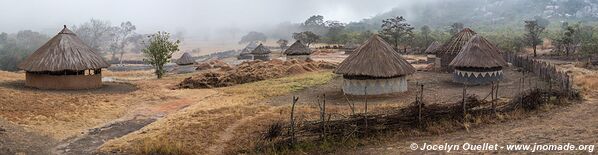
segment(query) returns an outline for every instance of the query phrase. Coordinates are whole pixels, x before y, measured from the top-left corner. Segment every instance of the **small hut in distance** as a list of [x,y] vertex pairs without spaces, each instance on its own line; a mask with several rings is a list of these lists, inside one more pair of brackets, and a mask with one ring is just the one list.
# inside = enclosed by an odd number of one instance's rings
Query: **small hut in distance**
[[424,52],[424,54],[432,54],[436,53],[437,49],[442,45],[437,41],[435,41],[431,43]]
[[251,59],[253,58],[251,54],[251,50],[252,51],[258,46],[256,42],[251,42],[244,48],[243,48],[238,58],[238,60]]
[[355,49],[359,47],[361,45],[354,43],[348,42],[344,45],[343,46],[345,52],[343,53],[348,55],[353,53]]
[[177,59],[175,63],[178,65],[182,66],[187,65],[191,65],[195,63],[195,59],[187,52],[186,52],[178,59]]
[[262,60],[267,61],[271,59],[271,55],[270,57],[271,51],[262,44],[260,44],[249,54],[252,54],[253,58],[253,60]]
[[287,60],[294,59],[302,60],[306,60],[311,58],[310,55],[312,54],[312,50],[308,47],[302,43],[301,44],[300,40],[297,40],[297,41],[284,51],[284,53],[286,56]]
[[503,79],[503,68],[508,66],[508,64],[502,57],[498,48],[480,35],[475,35],[465,44],[461,51],[453,60],[449,65],[454,68],[453,81],[469,85],[488,84]]
[[374,95],[394,93],[407,91],[408,84],[405,77],[412,74],[417,70],[410,64],[386,42],[379,35],[374,35],[361,46],[355,50],[355,52],[345,59],[337,68],[334,72],[337,74],[342,74],[344,79],[342,88],[344,93],[354,95],[366,95]]
[[87,89],[98,88],[102,86],[101,75],[101,70],[110,66],[101,56],[97,54],[88,46],[75,34],[65,26],[60,32],[19,64],[18,67],[26,71],[26,79],[25,86],[43,89]]
[[477,33],[472,30],[468,28],[464,28],[463,30],[453,36],[450,40],[445,43],[440,47],[439,48],[436,53],[437,57],[440,58],[440,63],[441,69],[447,71],[451,72],[453,71],[451,67],[449,67],[449,64],[461,50],[463,48],[462,47]]

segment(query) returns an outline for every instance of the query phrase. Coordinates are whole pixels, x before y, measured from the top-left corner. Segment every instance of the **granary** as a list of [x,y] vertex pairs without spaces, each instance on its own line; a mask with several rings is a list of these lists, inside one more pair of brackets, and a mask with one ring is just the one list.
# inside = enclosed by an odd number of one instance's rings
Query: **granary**
[[431,43],[424,52],[424,54],[432,54],[436,53],[437,49],[442,45],[437,41],[435,41]]
[[346,54],[351,54],[353,53],[355,49],[359,47],[359,45],[354,43],[348,42],[343,46],[345,52],[343,53]]
[[474,35],[463,47],[460,52],[449,65],[454,68],[453,79],[456,82],[469,85],[488,84],[503,79],[503,68],[507,66],[508,64],[503,58],[499,49],[494,45],[480,35]]
[[337,74],[342,74],[344,79],[342,89],[344,93],[354,95],[366,95],[374,95],[401,92],[407,91],[407,85],[406,76],[415,73],[415,68],[404,59],[386,42],[377,34],[370,38],[352,54],[341,63],[334,72]]
[[312,50],[308,47],[302,43],[298,40],[296,42],[292,44],[289,48],[284,51],[284,53],[286,56],[287,60],[294,59],[302,60],[306,60],[309,59],[311,54],[312,54]]
[[262,44],[260,44],[250,53],[252,56],[254,61],[255,60],[262,60],[266,61],[271,59],[270,57],[271,51]]
[[59,33],[38,49],[31,55],[20,63],[18,67],[26,71],[26,80],[25,85],[31,87],[43,89],[85,89],[98,88],[102,86],[101,75],[102,68],[106,68],[110,65],[101,56],[97,54],[88,46],[75,34],[65,27]]
[[238,58],[239,60],[248,59],[252,59],[252,55],[250,54],[251,52],[252,51],[258,46],[256,42],[251,42],[243,49],[242,50]]
[[439,59],[440,57],[440,63],[441,69],[447,71],[452,72],[452,68],[448,66],[450,65],[449,64],[461,50],[464,44],[476,34],[477,33],[468,28],[464,28],[463,30],[453,36],[449,41],[444,44],[437,50],[436,54]]
[[195,59],[188,53],[186,52],[178,59],[177,59],[175,63],[178,65],[182,65],[180,66],[187,65],[191,65],[195,63]]

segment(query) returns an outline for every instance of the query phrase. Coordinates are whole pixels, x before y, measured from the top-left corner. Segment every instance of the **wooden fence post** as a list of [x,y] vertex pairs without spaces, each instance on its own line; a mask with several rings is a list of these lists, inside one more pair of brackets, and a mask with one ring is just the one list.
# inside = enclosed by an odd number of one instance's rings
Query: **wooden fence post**
[[291,116],[290,120],[291,124],[291,145],[293,145],[295,141],[295,121],[294,117],[295,105],[297,102],[299,98],[294,96],[292,98]]

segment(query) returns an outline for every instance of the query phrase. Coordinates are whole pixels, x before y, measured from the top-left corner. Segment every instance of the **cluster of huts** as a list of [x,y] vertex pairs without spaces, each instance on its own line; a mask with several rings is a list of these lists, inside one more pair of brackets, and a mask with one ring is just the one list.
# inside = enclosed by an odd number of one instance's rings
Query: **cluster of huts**
[[[269,48],[260,43],[258,46],[256,42],[251,42],[242,50],[238,58],[240,60],[261,60],[265,61],[273,59],[271,56],[272,52]],[[309,47],[304,44],[299,40],[298,40],[292,44],[292,45],[282,52],[286,57],[286,59],[291,59],[306,60],[311,58],[312,51]]]
[[[343,61],[334,72],[343,75],[343,82],[342,89],[344,93],[355,95],[372,95],[394,93],[407,91],[407,87],[406,76],[414,73],[415,69],[396,51],[378,35],[374,35],[362,45],[350,51],[350,56]],[[434,42],[428,47],[424,53],[435,54],[440,58],[440,68],[445,71],[453,72],[453,81],[459,83],[471,85],[489,84],[503,79],[503,68],[507,67],[508,63],[504,60],[499,49],[492,43],[468,28],[465,28],[454,36],[447,42],[441,45],[439,42]]]
[[[108,63],[65,26],[59,33],[19,64],[19,68],[26,70],[26,86],[45,89],[84,89],[97,88],[102,85],[101,78],[102,68],[110,67]],[[334,72],[343,76],[343,82],[342,89],[344,93],[358,95],[369,95],[393,93],[407,91],[407,82],[406,77],[416,72],[415,68],[408,62],[382,38],[378,35],[374,35],[365,42],[351,50],[350,54],[338,67]],[[455,82],[466,84],[485,84],[501,80],[503,76],[503,68],[507,67],[507,62],[502,58],[500,50],[492,43],[469,28],[465,28],[443,44],[435,42],[426,49],[426,53],[434,53],[440,58],[441,68],[453,72],[453,78]],[[270,60],[272,51],[262,44],[251,43],[239,54],[239,59]],[[300,41],[296,41],[288,48],[282,52],[288,59],[309,59],[313,51]],[[178,65],[190,65],[195,63],[195,59],[189,53],[185,53],[175,61]]]

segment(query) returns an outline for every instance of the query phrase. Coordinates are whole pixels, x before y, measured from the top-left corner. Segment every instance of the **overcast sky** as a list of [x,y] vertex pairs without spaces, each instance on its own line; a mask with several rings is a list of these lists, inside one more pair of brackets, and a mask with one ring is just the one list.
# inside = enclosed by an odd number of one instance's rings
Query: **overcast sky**
[[316,14],[321,14],[328,20],[338,20],[344,22],[357,21],[390,10],[395,7],[408,4],[410,0],[0,0],[0,32],[14,32],[25,29],[29,29],[46,33],[53,33],[60,29],[62,25],[77,25],[91,19],[109,20],[115,25],[123,21],[130,21],[137,26],[139,32],[148,33],[160,30],[173,31],[182,31],[195,34],[225,28],[238,28],[244,31],[265,26],[275,25],[282,22],[302,22],[310,16]]

